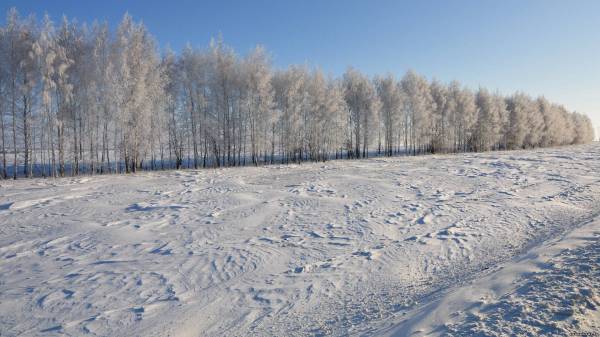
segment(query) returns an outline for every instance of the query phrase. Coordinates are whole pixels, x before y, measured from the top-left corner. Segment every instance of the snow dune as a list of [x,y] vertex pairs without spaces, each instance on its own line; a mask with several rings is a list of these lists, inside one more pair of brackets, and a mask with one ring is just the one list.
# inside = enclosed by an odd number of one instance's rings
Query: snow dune
[[[149,173],[126,176],[106,176],[52,180],[1,181],[0,194],[0,335],[46,336],[56,334],[101,336],[380,335],[505,333],[513,328],[532,333],[594,330],[598,292],[598,232],[598,221],[591,221],[600,212],[600,145],[592,145],[523,151],[388,158],[267,167]],[[543,331],[530,327],[529,317],[540,322],[557,319],[551,313],[564,319]],[[520,311],[505,311],[519,304]],[[552,295],[565,288],[558,298]]]

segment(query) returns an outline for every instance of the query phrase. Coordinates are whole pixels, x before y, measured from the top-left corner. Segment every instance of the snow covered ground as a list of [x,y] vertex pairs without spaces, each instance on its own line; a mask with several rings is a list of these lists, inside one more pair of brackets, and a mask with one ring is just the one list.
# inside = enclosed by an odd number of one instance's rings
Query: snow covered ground
[[405,319],[381,335],[408,336],[446,335],[451,336],[513,336],[517,335],[536,336],[600,336],[600,219],[595,219],[560,238],[543,244],[527,253],[505,264],[489,275],[458,289],[453,289],[444,296],[413,312],[410,319]]
[[0,182],[0,336],[28,335],[167,336],[316,335],[470,335],[594,333],[598,326],[600,250],[600,144],[526,151],[388,158],[269,167],[147,173],[128,176],[107,176]]

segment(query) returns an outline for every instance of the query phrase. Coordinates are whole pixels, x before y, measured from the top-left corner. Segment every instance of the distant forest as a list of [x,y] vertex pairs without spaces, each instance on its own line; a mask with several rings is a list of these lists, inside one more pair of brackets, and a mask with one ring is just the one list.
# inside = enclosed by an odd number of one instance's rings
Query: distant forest
[[594,134],[590,119],[583,114],[571,111],[542,97],[533,98],[521,92],[506,96],[481,88],[472,90],[455,81],[448,83],[428,80],[411,70],[398,79],[391,75],[370,77],[351,67],[339,78],[325,75],[321,69],[294,64],[285,69],[273,69],[268,51],[259,46],[244,56],[238,55],[218,37],[205,49],[186,47],[181,52],[159,51],[155,40],[142,24],[126,15],[115,31],[105,23],[81,24],[66,18],[55,24],[47,15],[41,21],[22,17],[13,9],[8,12],[5,26],[0,28],[0,89],[1,151],[0,176],[4,178],[133,172],[143,169],[149,170],[252,165],[326,160],[336,158],[361,158],[373,155],[420,154],[534,148],[592,142]]

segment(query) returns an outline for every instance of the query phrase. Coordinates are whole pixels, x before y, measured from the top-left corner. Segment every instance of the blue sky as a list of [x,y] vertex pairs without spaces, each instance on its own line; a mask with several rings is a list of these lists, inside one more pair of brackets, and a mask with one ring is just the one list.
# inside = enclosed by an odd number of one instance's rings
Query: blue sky
[[136,19],[144,22],[163,48],[168,45],[178,51],[188,42],[196,46],[206,46],[212,37],[222,33],[226,42],[242,54],[257,44],[265,45],[273,55],[275,66],[283,67],[296,62],[321,66],[327,73],[341,74],[349,64],[370,74],[391,72],[400,76],[409,68],[444,81],[456,79],[473,88],[483,86],[506,93],[522,90],[533,95],[543,94],[553,101],[565,104],[568,108],[584,112],[592,117],[596,126],[600,127],[600,0],[559,1],[555,0],[484,0],[360,1],[356,0],[334,1],[301,0],[295,1],[232,1],[152,0],[140,1],[110,0],[98,1],[66,0],[0,0],[0,11],[14,6],[24,15],[35,12],[39,18],[47,11],[56,21],[64,14],[82,21],[105,20],[115,26],[127,11]]

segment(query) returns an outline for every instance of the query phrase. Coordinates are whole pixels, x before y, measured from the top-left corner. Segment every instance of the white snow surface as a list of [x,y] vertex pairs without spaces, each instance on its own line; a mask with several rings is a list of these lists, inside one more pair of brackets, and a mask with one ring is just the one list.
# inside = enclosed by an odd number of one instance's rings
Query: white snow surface
[[383,336],[584,336],[600,336],[600,219],[595,219],[558,239],[546,242],[528,252],[499,267],[496,271],[469,284],[450,291],[444,296],[409,314],[410,318],[405,318],[385,333],[379,332]]
[[0,336],[48,336],[52,335],[135,336],[444,335],[568,334],[595,331],[598,323],[600,251],[600,190],[600,144],[524,151],[386,158],[280,166],[158,172],[124,175],[8,181],[0,181]]

